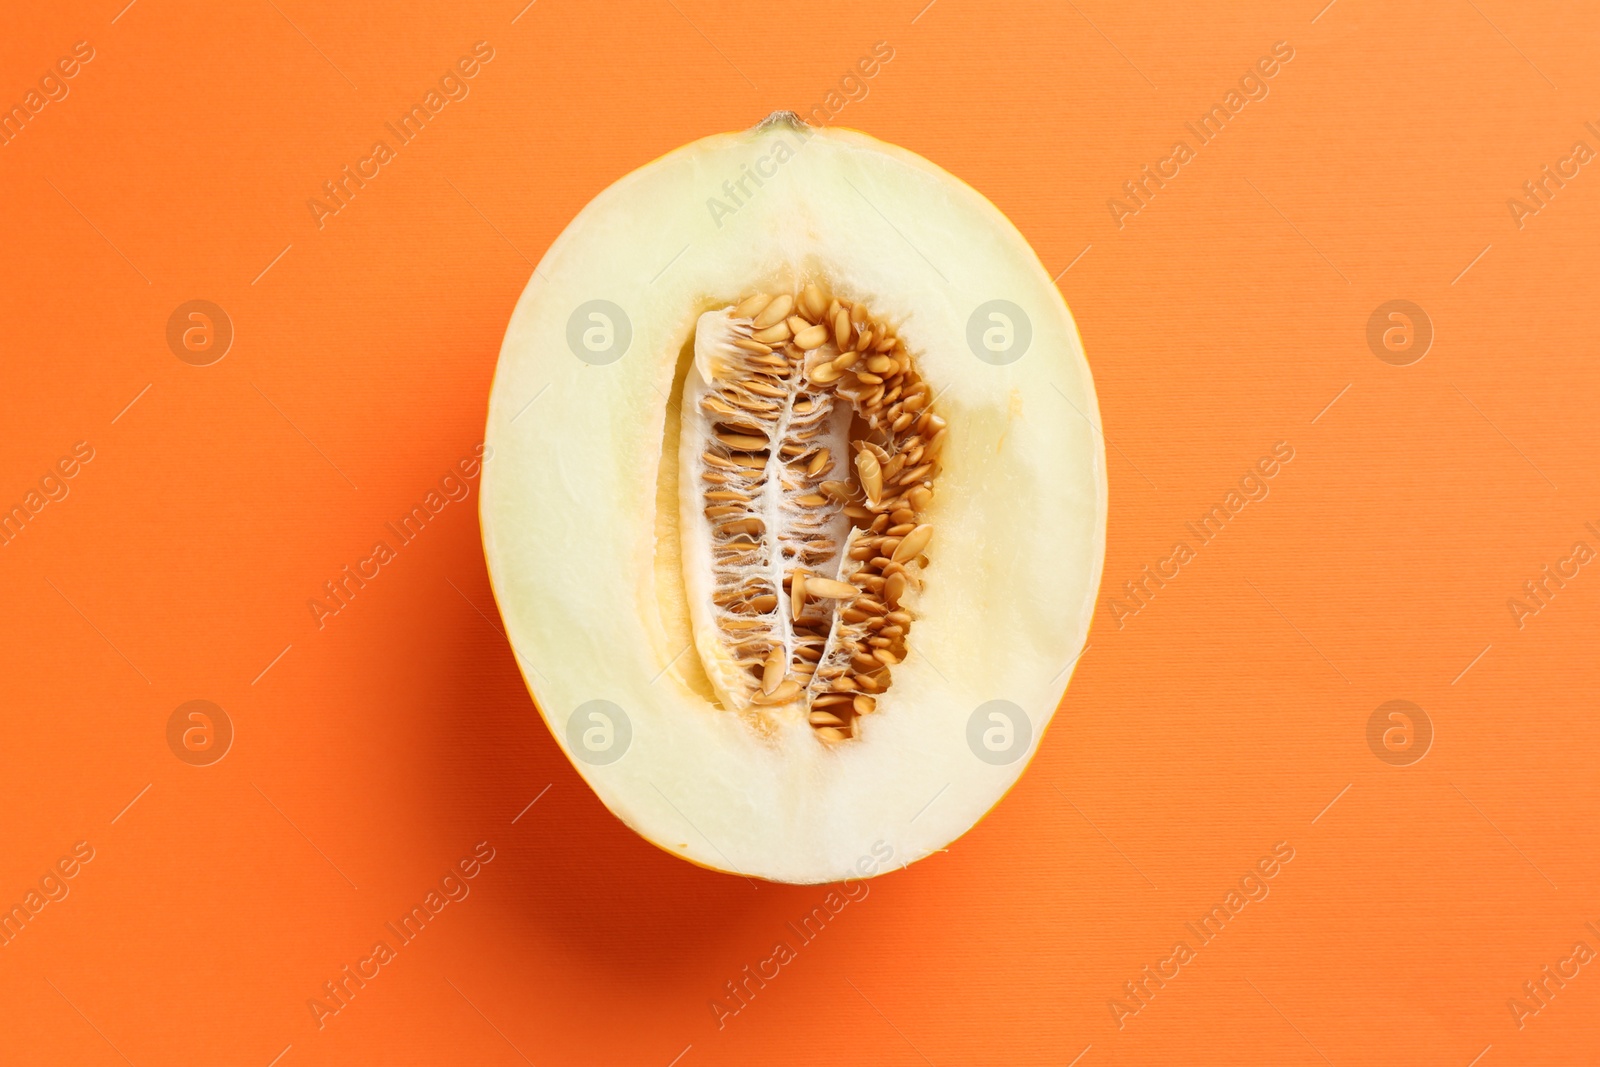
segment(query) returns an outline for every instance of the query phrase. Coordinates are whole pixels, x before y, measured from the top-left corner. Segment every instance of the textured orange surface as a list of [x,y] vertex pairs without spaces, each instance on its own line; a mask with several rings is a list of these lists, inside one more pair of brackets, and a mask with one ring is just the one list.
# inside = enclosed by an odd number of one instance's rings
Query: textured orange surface
[[[0,949],[0,1062],[94,1064],[724,1064],[1592,1064],[1600,1046],[1600,880],[1593,637],[1600,614],[1600,482],[1594,472],[1600,105],[1593,6],[1551,2],[1126,4],[822,3],[773,10],[698,0],[364,5],[109,0],[12,8],[0,44],[2,218],[0,502],[12,517],[0,548],[4,744],[0,746],[0,904],[21,906]],[[609,182],[675,146],[788,107],[907,146],[973,183],[1018,223],[1074,309],[1100,390],[1112,496],[1105,581],[1089,650],[1033,766],[996,812],[946,853],[860,886],[810,941],[791,928],[827,891],[747,882],[683,864],[634,837],[583,787],[536,716],[499,627],[478,542],[476,455],[499,338],[534,263],[575,212]],[[337,612],[307,608],[348,565],[377,571]],[[385,526],[437,491],[438,513],[406,544]],[[389,929],[432,892],[439,911],[407,942]],[[436,107],[409,143],[388,130],[433,92]],[[367,173],[336,213],[322,185]],[[869,80],[850,76],[881,41],[893,52]]]

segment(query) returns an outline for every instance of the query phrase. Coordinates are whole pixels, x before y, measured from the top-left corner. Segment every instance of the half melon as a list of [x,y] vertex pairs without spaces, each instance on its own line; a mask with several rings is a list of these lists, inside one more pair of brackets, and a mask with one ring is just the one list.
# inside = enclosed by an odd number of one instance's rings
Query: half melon
[[630,174],[594,198],[549,248],[515,309],[504,340],[490,402],[481,513],[488,568],[510,641],[536,703],[557,742],[612,813],[658,847],[705,867],[778,881],[812,883],[876,875],[945,848],[997,803],[1033,756],[1085,643],[1103,558],[1107,487],[1094,387],[1069,310],[1025,239],[987,199],[923,158],[853,131],[811,128],[782,112],[749,131],[698,140]]

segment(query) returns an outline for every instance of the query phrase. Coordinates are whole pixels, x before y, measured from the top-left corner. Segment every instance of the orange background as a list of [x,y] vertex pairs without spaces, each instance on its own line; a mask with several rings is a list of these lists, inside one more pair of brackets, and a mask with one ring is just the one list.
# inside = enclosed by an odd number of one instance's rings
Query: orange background
[[[368,5],[114,1],[13,7],[0,40],[0,100],[10,106],[81,39],[96,55],[1,153],[4,506],[18,503],[79,440],[95,455],[0,553],[4,741],[0,748],[0,903],[18,902],[81,840],[95,855],[0,955],[4,1063],[916,1064],[1409,1063],[1459,1066],[1594,1062],[1600,977],[1591,963],[1520,1030],[1506,1002],[1600,924],[1593,646],[1600,582],[1587,566],[1521,628],[1506,602],[1600,523],[1593,455],[1599,177],[1585,168],[1519,230],[1505,202],[1600,124],[1596,10],[1553,2],[1159,4],[825,3],[771,10],[699,0]],[[612,818],[566,763],[534,711],[499,627],[478,541],[477,484],[320,630],[306,604],[479,443],[500,334],[537,258],[582,204],[622,174],[691,139],[819,105],[880,39],[896,54],[834,119],[926,155],[990,196],[1030,240],[1076,314],[1100,392],[1112,491],[1104,595],[1156,561],[1280,439],[1296,450],[1270,486],[1120,630],[1102,603],[1086,656],[1033,766],[996,812],[947,852],[878,880],[722,1029],[708,1005],[824,894],[710,873],[661,854]],[[308,1003],[481,840],[496,857],[411,945],[319,1029]],[[306,204],[481,39],[495,58],[321,230]],[[1119,230],[1106,206],[1282,39],[1295,50],[1268,88]],[[1295,850],[1270,887],[1119,1029],[1108,1006],[1281,840]],[[194,367],[168,349],[167,318],[192,298],[223,307],[236,333],[224,359]],[[1436,335],[1425,359],[1395,367],[1367,347],[1368,316],[1393,298],[1424,308]],[[196,698],[221,706],[237,734],[221,762],[192,767],[167,746],[168,717]],[[1436,733],[1424,759],[1399,767],[1368,748],[1367,720],[1389,699],[1414,701]]]

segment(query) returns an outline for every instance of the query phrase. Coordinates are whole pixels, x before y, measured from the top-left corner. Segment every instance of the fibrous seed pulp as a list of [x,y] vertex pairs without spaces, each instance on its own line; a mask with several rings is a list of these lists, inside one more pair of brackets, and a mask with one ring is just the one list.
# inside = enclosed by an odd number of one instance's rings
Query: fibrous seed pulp
[[933,526],[926,521],[947,430],[903,340],[859,302],[840,300],[815,281],[794,293],[760,293],[700,316],[682,404],[681,480],[685,575],[696,645],[722,707],[749,713],[803,714],[819,740],[838,743],[855,736],[891,683],[891,669],[905,659]]

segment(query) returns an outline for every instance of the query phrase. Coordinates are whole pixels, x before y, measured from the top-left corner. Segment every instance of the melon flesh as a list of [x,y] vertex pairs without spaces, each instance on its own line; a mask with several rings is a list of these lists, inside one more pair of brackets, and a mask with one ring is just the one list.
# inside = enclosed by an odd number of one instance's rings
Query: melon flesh
[[[784,112],[750,131],[700,139],[632,173],[595,197],[549,248],[515,309],[505,336],[490,401],[480,517],[491,581],[518,663],[553,736],[610,811],[659,848],[706,867],[783,882],[814,883],[879,874],[942,849],[976,823],[1015,782],[1039,744],[1086,639],[1104,551],[1106,482],[1094,387],[1070,313],[1035,254],[1010,222],[980,194],[921,157],[853,131],[808,128]],[[808,284],[865,309],[897,336],[947,428],[927,506],[916,518],[934,531],[907,595],[910,635],[874,708],[837,737],[808,721],[809,695],[763,707],[707,619],[709,551],[693,494],[701,442],[690,412],[713,369],[710,332],[752,293],[800,295]],[[841,441],[849,415],[835,415],[831,439]]]

